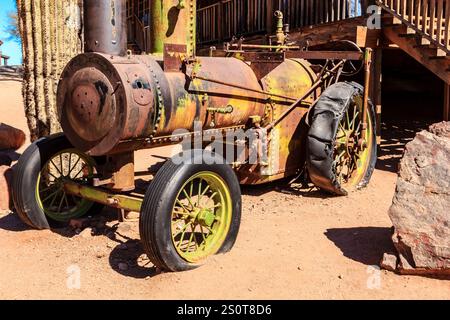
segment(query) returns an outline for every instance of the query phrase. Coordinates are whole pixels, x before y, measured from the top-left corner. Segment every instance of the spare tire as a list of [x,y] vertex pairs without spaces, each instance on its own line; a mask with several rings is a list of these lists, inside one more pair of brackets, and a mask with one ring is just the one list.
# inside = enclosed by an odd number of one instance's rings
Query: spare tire
[[309,119],[310,127],[307,139],[307,167],[310,179],[318,188],[335,195],[347,195],[349,191],[362,188],[368,185],[374,170],[377,159],[376,119],[373,105],[370,101],[367,113],[367,132],[364,141],[363,136],[362,112],[363,106],[363,86],[353,82],[340,82],[329,87],[325,90],[315,106],[311,109]]

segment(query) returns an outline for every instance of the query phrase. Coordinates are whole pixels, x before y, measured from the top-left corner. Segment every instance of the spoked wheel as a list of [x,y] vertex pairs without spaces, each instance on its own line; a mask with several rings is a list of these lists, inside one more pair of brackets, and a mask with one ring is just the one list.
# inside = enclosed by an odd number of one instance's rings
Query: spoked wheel
[[220,249],[221,245],[225,240],[231,224],[232,212],[233,205],[230,192],[224,180],[217,173],[205,171],[192,176],[185,184],[178,195],[174,205],[172,219],[172,235],[173,243],[176,248],[179,255],[188,262],[196,263],[216,253]]
[[340,123],[336,139],[334,153],[334,160],[333,169],[337,177],[338,182],[344,189],[350,189],[358,186],[364,177],[370,163],[369,159],[374,145],[374,138],[372,121],[371,116],[366,117],[368,122],[366,133],[363,132],[364,130],[362,122],[362,97],[356,96],[351,102],[349,107]]
[[50,137],[43,138],[31,145],[21,157],[14,173],[13,192],[13,198],[16,210],[20,218],[31,227],[39,229],[49,229],[51,222],[64,223],[87,214],[99,212],[103,206],[65,193],[64,188],[64,182],[69,180],[79,183],[84,183],[91,179],[95,171],[95,164],[93,159],[74,149],[64,135],[55,135]]
[[363,106],[362,87],[354,83],[339,83],[330,87],[325,91],[312,111],[311,118],[311,127],[308,136],[308,148],[307,165],[310,177],[314,184],[319,188],[338,195],[345,195],[352,190],[364,187],[368,184],[373,173],[377,157],[377,151],[375,125],[375,115],[373,106],[370,102],[367,117],[367,129],[363,129]]
[[93,160],[89,158],[75,149],[66,149],[54,155],[43,167],[39,175],[36,188],[36,195],[40,208],[44,211],[45,215],[53,220],[60,222],[66,222],[71,219],[83,217],[93,207],[94,203],[85,199],[80,198],[64,193],[64,181],[73,181],[79,183],[85,183],[94,176],[94,167]]
[[192,269],[197,267],[209,257],[218,253],[228,252],[233,247],[239,230],[241,213],[241,198],[240,187],[233,171],[228,165],[212,164],[176,164],[170,159],[159,171],[149,187],[142,206],[140,225],[141,238],[145,249],[151,261],[159,268],[170,271],[183,271]]

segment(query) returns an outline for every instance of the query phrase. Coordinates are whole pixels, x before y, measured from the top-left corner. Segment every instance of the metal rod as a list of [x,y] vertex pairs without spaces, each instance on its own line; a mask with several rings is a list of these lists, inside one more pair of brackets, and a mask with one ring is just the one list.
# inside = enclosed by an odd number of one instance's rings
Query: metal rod
[[273,128],[286,118],[292,111],[296,109],[298,104],[299,104],[305,99],[309,97],[324,81],[332,75],[332,73],[339,69],[345,62],[346,61],[342,60],[331,69],[328,71],[326,73],[323,77],[318,79],[316,83],[299,99],[295,102],[277,119],[271,123],[267,126],[266,127],[267,130],[271,130]]
[[191,76],[192,79],[197,79],[210,82],[219,84],[244,90],[256,93],[264,94],[269,96],[274,97],[280,98],[292,101],[297,101],[295,98],[287,96],[276,94],[271,93],[266,91],[254,89],[249,88],[235,84],[229,83],[222,81],[214,79],[207,78],[199,76]]
[[300,47],[298,46],[277,45],[268,45],[248,44],[244,44],[240,45],[236,44],[232,44],[231,46],[230,44],[230,48],[235,48],[242,49],[246,48],[251,49],[251,48],[258,49],[285,49],[300,50]]

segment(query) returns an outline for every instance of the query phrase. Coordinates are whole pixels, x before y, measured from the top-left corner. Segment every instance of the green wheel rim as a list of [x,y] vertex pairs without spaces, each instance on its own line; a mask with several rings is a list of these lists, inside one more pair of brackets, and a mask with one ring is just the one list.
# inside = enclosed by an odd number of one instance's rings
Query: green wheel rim
[[343,118],[339,124],[334,151],[334,162],[333,166],[335,174],[340,185],[346,188],[354,188],[358,186],[365,175],[370,164],[371,154],[374,147],[373,128],[373,122],[370,111],[368,109],[366,136],[366,140],[363,142],[362,109],[363,104],[361,96],[357,96],[352,102]]
[[43,167],[38,177],[36,188],[36,198],[40,208],[44,211],[45,215],[58,222],[66,222],[70,220],[84,216],[92,207],[95,203],[88,200],[64,193],[63,182],[69,180],[83,183],[92,178],[94,173],[94,163],[92,159],[74,149],[68,149],[55,154]]
[[181,188],[176,198],[173,208],[171,225],[172,239],[174,245],[179,255],[185,260],[191,263],[196,263],[218,252],[225,241],[231,225],[232,217],[232,204],[231,195],[228,187],[224,180],[218,175],[212,172],[200,172],[189,179]]

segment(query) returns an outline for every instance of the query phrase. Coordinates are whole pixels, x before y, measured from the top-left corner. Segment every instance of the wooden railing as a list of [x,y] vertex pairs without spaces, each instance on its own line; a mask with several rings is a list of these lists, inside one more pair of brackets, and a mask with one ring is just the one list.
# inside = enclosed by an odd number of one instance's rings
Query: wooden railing
[[416,31],[417,34],[430,41],[433,45],[450,55],[450,0],[377,0],[377,3],[389,12],[411,28]]
[[136,45],[137,45],[142,52],[148,52],[150,48],[150,31],[149,27],[144,25],[142,21],[135,15],[133,15],[127,19],[127,27],[128,39],[132,41]]
[[215,4],[199,9],[197,14],[198,42],[201,43],[215,42],[224,39],[229,39],[234,36],[255,34],[266,31],[266,0],[225,0]]
[[275,23],[273,14],[275,10],[281,10],[285,16],[285,23],[289,23],[292,28],[296,28],[344,20],[350,18],[365,15],[369,4],[374,0],[223,0],[209,6],[199,9],[197,21],[198,25],[198,43],[204,44],[229,40],[233,36],[247,36],[262,33],[272,33]]
[[286,20],[292,28],[299,28],[307,26],[316,25],[324,23],[340,21],[364,15],[367,13],[367,8],[371,1],[365,0],[294,0],[288,1],[278,0],[278,7],[286,16]]

